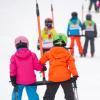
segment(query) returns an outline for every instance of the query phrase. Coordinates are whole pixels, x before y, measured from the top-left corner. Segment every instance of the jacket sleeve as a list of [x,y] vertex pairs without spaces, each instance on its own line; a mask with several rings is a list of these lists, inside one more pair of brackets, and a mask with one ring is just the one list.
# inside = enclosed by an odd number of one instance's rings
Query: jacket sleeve
[[35,70],[40,71],[41,71],[43,67],[42,68],[42,64],[40,64],[38,59],[36,55],[36,54],[33,53],[32,57],[33,55],[33,66]]
[[95,23],[94,28],[94,36],[97,37],[97,28]]
[[73,77],[74,76],[78,76],[78,73],[75,65],[75,61],[73,57],[72,58],[71,54],[67,61],[68,62],[68,66],[69,70]]
[[47,51],[47,53],[46,51],[42,57],[41,56],[40,62],[41,64],[45,64],[49,59],[49,51]]
[[83,23],[82,28],[82,30],[85,30],[86,28],[85,23]]
[[81,28],[82,30],[82,25],[81,21],[79,21],[79,25]]
[[13,55],[10,60],[10,76],[16,76],[16,73],[17,69],[15,60],[14,55]]

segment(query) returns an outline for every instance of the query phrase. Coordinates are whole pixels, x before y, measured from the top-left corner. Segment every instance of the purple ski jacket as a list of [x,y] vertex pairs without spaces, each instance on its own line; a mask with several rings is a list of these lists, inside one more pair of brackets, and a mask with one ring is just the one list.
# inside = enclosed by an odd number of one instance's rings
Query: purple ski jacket
[[29,50],[26,48],[21,48],[23,49],[19,49],[14,55],[13,54],[10,60],[10,76],[16,76],[16,82],[17,84],[21,84],[26,85],[31,84],[35,82],[36,82],[36,76],[34,70],[41,71],[42,69],[42,65],[40,65],[37,57],[35,53],[33,53]]

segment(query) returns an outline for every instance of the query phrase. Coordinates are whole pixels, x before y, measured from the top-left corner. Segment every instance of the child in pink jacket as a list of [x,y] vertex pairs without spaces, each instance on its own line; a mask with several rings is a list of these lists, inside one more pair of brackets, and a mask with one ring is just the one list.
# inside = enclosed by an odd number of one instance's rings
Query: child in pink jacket
[[[15,41],[15,46],[17,50],[15,53],[16,54],[13,54],[10,60],[10,76],[11,82],[14,87],[17,87],[17,93],[18,91],[17,100],[21,100],[22,94],[24,87],[25,87],[28,97],[28,100],[39,100],[39,97],[37,93],[36,92],[36,88],[38,87],[30,85],[36,82],[36,76],[34,70],[40,71],[44,69],[43,68],[42,65],[40,65],[37,57],[35,53],[32,52],[28,49],[29,43],[26,37],[22,36],[20,36],[16,38]],[[14,91],[13,90],[12,96],[12,100],[15,100],[16,96]]]

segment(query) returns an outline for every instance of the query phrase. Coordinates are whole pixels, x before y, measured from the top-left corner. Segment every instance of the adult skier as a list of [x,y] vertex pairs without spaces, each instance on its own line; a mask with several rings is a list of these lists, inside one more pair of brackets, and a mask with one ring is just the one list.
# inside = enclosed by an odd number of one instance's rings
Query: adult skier
[[[43,52],[48,51],[53,45],[53,37],[57,34],[56,31],[53,26],[53,22],[51,18],[46,18],[45,21],[45,25],[44,29],[43,29],[41,34],[42,38],[42,44]],[[39,49],[40,48],[39,44],[39,40],[38,43],[37,48]]]
[[84,50],[84,56],[86,56],[88,47],[88,43],[90,40],[90,45],[91,49],[90,47],[91,53],[91,57],[93,57],[95,52],[95,44],[94,46],[95,37],[97,37],[97,29],[96,24],[92,19],[92,15],[91,14],[87,14],[86,16],[86,20],[83,24],[83,28],[85,31],[85,37]]
[[[17,51],[11,56],[10,63],[10,77],[12,85],[15,87],[12,94],[12,100],[16,100],[21,100],[22,96],[23,89],[25,88],[28,96],[28,100],[39,100],[39,97],[36,91],[37,89],[37,87],[35,86],[30,85],[36,82],[36,76],[34,70],[41,71],[42,71],[44,67],[40,64],[39,63],[38,59],[35,53],[32,52],[28,49],[29,43],[27,38],[23,36],[20,36],[16,38],[15,41],[15,46]],[[17,92],[18,96],[17,94],[17,99],[16,98],[16,92]],[[15,92],[15,88],[16,90]]]
[[83,54],[83,49],[81,44],[80,31],[82,27],[82,24],[78,17],[78,16],[77,12],[72,12],[71,16],[72,16],[70,20],[69,21],[67,31],[67,35],[70,37],[71,41],[70,48],[73,48],[70,50],[72,55],[74,55],[74,42],[76,41],[78,48],[80,56],[84,55]]
[[48,60],[49,62],[49,75],[48,73],[49,77],[49,81],[54,82],[54,84],[48,84],[47,87],[45,94],[43,98],[43,100],[54,100],[55,96],[56,93],[60,85],[61,85],[64,91],[65,97],[66,100],[74,100],[74,94],[73,90],[72,83],[66,81],[69,80],[71,77],[72,75],[76,81],[77,77],[78,79],[78,74],[75,64],[75,60],[69,51],[65,49],[66,44],[67,40],[67,39],[66,35],[65,35],[61,33],[59,34],[58,34],[54,37],[53,41],[53,45],[54,45],[49,51],[45,52],[41,59],[40,58],[40,63],[43,64],[45,64]]
[[88,7],[89,12],[90,12],[93,5],[94,5],[95,11],[96,12],[98,12],[98,9],[96,4],[97,2],[97,0],[90,0],[89,9]]

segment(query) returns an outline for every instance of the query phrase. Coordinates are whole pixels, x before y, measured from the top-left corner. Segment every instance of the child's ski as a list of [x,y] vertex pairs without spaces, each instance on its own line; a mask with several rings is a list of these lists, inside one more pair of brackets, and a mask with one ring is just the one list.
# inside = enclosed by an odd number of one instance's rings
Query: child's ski
[[15,100],[18,100],[18,89],[16,85],[14,88],[15,98]]
[[53,9],[53,5],[51,3],[51,10],[52,16],[53,26],[54,28],[54,18]]
[[[40,16],[39,7],[37,1],[37,0],[36,1],[36,11],[37,17],[38,29],[39,37],[40,49],[41,57],[43,54],[42,41],[41,31],[40,20]],[[45,73],[46,72],[42,71],[43,75],[43,80],[45,80]]]

